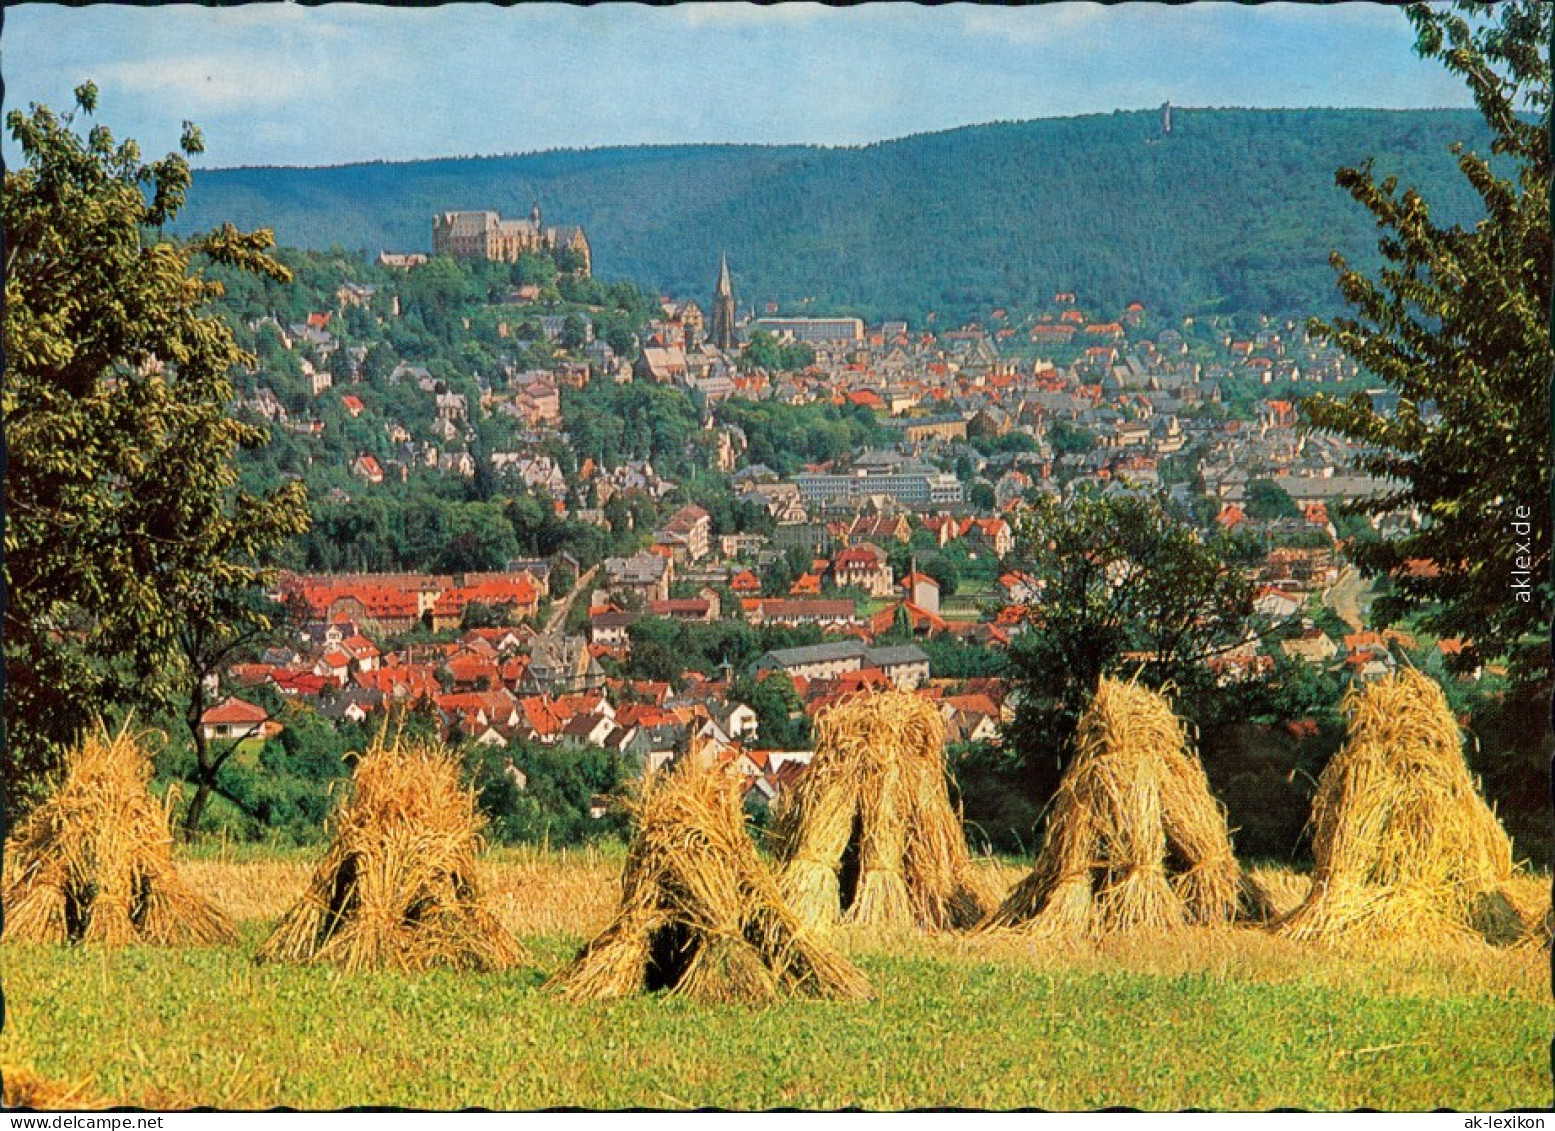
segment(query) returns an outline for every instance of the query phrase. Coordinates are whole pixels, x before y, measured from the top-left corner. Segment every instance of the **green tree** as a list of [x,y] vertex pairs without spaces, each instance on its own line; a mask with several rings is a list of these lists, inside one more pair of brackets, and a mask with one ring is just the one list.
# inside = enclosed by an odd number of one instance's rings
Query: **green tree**
[[348,348],[342,347],[329,352],[326,365],[335,385],[343,385],[352,382],[356,375],[356,369]]
[[578,273],[586,270],[587,262],[583,254],[580,250],[572,248],[563,248],[556,253],[555,260],[556,266],[559,271],[565,273]]
[[1091,450],[1096,446],[1096,438],[1094,433],[1064,420],[1055,421],[1048,434],[1049,441],[1055,453],[1060,455],[1071,454],[1082,454]]
[[575,310],[566,316],[560,337],[559,342],[563,349],[574,352],[583,348],[587,340],[587,323]]
[[1253,609],[1250,583],[1227,564],[1224,540],[1208,540],[1170,511],[1165,496],[1083,493],[1065,505],[1044,497],[1019,525],[1012,563],[1044,586],[1030,629],[1016,638],[1009,651],[1009,673],[1020,703],[1005,747],[1024,764],[1033,797],[1039,800],[1053,789],[1078,718],[1104,674],[1135,675],[1156,687],[1169,681],[1188,694],[1209,684],[1204,661],[1243,641]]
[[955,561],[947,555],[941,553],[926,557],[919,564],[920,571],[933,578],[939,583],[942,598],[953,596],[957,591],[961,576],[961,572]]
[[[22,161],[4,180],[6,378],[2,408],[7,443],[4,642],[7,676],[4,782],[10,801],[21,800],[93,716],[119,708],[173,706],[192,670],[179,659],[180,633],[204,619],[244,615],[214,595],[249,591],[268,580],[262,563],[276,546],[307,527],[303,488],[294,482],[262,497],[238,490],[234,455],[265,443],[264,430],[227,417],[234,367],[251,363],[223,320],[206,312],[222,288],[203,272],[209,263],[284,280],[287,270],[268,255],[270,232],[241,233],[230,226],[174,245],[154,235],[181,209],[192,177],[185,155],[202,151],[199,131],[186,123],[179,152],[145,165],[134,141],[118,142],[102,124],[77,133],[76,119],[95,110],[97,89],[89,83],[76,90],[76,110],[62,117],[39,105],[6,117]],[[207,627],[241,631],[223,618]]]
[[1256,479],[1249,482],[1246,493],[1246,514],[1254,520],[1265,521],[1299,517],[1300,511],[1291,495],[1277,483],[1268,479]]
[[749,705],[757,716],[757,739],[764,748],[795,749],[806,747],[811,739],[809,722],[791,678],[784,672],[764,673],[759,679],[748,673],[736,677],[729,690],[729,700]]
[[363,362],[363,377],[369,383],[375,385],[385,383],[397,363],[393,348],[385,341],[376,341],[369,347]]
[[[1550,620],[1549,423],[1551,264],[1549,115],[1551,6],[1536,0],[1503,3],[1460,3],[1445,11],[1415,4],[1408,11],[1420,56],[1437,60],[1466,82],[1493,136],[1489,155],[1455,147],[1459,169],[1482,202],[1484,219],[1472,227],[1441,224],[1420,192],[1374,176],[1370,163],[1338,171],[1336,182],[1376,218],[1384,267],[1371,279],[1336,253],[1331,260],[1352,316],[1312,322],[1312,331],[1332,341],[1400,394],[1396,412],[1379,412],[1366,396],[1315,396],[1301,405],[1310,424],[1364,445],[1359,467],[1391,481],[1387,490],[1353,508],[1370,516],[1418,511],[1424,521],[1399,536],[1355,543],[1352,552],[1366,575],[1392,577],[1395,585],[1373,610],[1385,622],[1416,610],[1429,630],[1474,641],[1464,663],[1510,653],[1517,679],[1533,682],[1549,675],[1549,657],[1540,640]],[[1414,559],[1432,564],[1430,569],[1405,568]]]
[[814,348],[806,344],[795,342],[781,342],[767,330],[757,330],[751,336],[741,354],[739,364],[742,369],[750,370],[759,368],[771,371],[788,371],[801,370],[814,363]]
[[192,839],[197,833],[211,795],[220,794],[243,809],[243,802],[221,784],[221,773],[243,744],[235,739],[213,744],[206,735],[203,718],[211,703],[210,688],[232,662],[255,649],[289,620],[285,607],[276,604],[251,584],[222,584],[193,575],[184,579],[173,651],[169,658],[169,675],[182,694],[183,720],[191,738],[194,761],[183,779],[195,787],[183,817],[183,836]]
[[644,617],[628,627],[627,633],[630,643],[630,657],[625,671],[633,678],[664,682],[679,681],[686,669],[682,628],[679,623],[666,618]]

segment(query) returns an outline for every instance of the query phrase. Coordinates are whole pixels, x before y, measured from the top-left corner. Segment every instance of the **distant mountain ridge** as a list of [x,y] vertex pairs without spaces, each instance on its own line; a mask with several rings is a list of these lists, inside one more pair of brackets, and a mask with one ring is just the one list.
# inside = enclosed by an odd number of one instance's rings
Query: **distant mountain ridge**
[[856,147],[725,145],[643,146],[309,168],[245,168],[199,171],[177,230],[202,230],[228,219],[243,227],[272,227],[283,246],[428,251],[432,214],[449,209],[490,209],[521,217],[538,199],[548,221],[586,227],[598,276],[632,280],[705,303],[726,250],[742,309],[777,301],[786,310],[945,320],[985,315],[995,306],[1029,310],[1067,289],[1101,312],[1135,299],[1170,316],[1216,310],[1296,315],[1332,311],[1338,303],[1327,256],[1338,249],[1359,266],[1376,266],[1376,230],[1367,214],[1333,184],[1336,169],[1375,157],[1377,169],[1417,188],[1445,220],[1472,224],[1483,212],[1448,149],[1455,141],[1487,153],[1490,133],[1472,110],[1174,110],[1172,134],[1163,136],[1158,112],[1136,112],[972,126]]

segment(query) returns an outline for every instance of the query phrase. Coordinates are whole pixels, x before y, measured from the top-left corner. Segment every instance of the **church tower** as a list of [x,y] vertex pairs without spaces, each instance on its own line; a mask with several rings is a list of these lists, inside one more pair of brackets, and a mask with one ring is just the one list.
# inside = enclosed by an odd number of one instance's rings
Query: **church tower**
[[728,268],[726,254],[721,259],[720,273],[713,298],[710,337],[711,343],[723,351],[733,348],[735,340],[735,300]]

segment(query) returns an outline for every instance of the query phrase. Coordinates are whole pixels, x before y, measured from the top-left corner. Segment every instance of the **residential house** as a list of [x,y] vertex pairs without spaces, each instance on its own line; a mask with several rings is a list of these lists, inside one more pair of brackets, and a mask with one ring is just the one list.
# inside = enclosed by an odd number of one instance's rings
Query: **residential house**
[[531,646],[530,661],[523,689],[552,694],[573,694],[603,688],[604,672],[592,655],[584,638],[555,633],[547,633],[536,637]]
[[607,558],[604,563],[608,590],[613,598],[631,594],[643,602],[668,600],[670,585],[674,575],[673,559],[648,552],[640,552],[627,558]]
[[1271,586],[1264,586],[1255,594],[1253,606],[1256,613],[1278,620],[1288,619],[1300,611],[1302,602],[1300,597]]
[[590,616],[590,643],[611,648],[627,647],[629,643],[628,628],[642,617],[640,613],[607,608]]
[[711,528],[710,515],[703,508],[689,504],[677,511],[664,526],[655,532],[655,545],[668,549],[678,564],[683,565],[701,560],[709,552]]
[[[201,717],[202,734],[206,741],[227,740],[236,741],[270,735],[266,725],[269,721],[269,712],[264,708],[235,697],[228,697],[221,702],[205,710]],[[280,730],[278,724],[273,731]]]
[[753,624],[778,624],[792,626],[803,624],[815,624],[825,628],[855,628],[859,623],[854,602],[850,600],[803,600],[772,598],[742,600],[747,620]]
[[685,621],[710,622],[719,619],[721,612],[721,600],[716,590],[705,586],[696,598],[686,598],[647,602],[650,615]]
[[940,586],[937,580],[931,576],[915,570],[904,576],[899,584],[907,592],[906,601],[931,613],[938,614],[940,610]]
[[383,470],[377,459],[370,454],[362,453],[354,460],[350,466],[351,473],[375,485],[383,483],[385,478]]
[[469,605],[481,605],[493,609],[505,608],[514,617],[534,616],[538,611],[539,595],[534,585],[522,576],[517,578],[485,580],[477,584],[449,589],[437,596],[432,608],[432,625],[434,632],[459,627]]
[[832,643],[769,651],[759,658],[753,667],[757,671],[780,670],[792,677],[800,677],[812,681],[832,680],[868,669],[877,669],[894,685],[901,689],[912,690],[927,683],[929,678],[929,657],[914,645],[872,648],[857,639]]
[[855,587],[863,588],[871,597],[885,597],[891,595],[893,584],[891,568],[884,552],[872,544],[862,543],[851,546],[837,554],[831,561],[830,568],[834,583],[840,588]]
[[1308,626],[1296,639],[1282,641],[1280,646],[1283,653],[1287,656],[1298,658],[1310,664],[1321,664],[1330,661],[1338,654],[1339,648],[1335,641],[1320,629]]

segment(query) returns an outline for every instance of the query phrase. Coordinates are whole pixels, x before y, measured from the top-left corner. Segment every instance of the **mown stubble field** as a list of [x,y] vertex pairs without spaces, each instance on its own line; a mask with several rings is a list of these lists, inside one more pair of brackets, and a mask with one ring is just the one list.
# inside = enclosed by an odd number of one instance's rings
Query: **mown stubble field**
[[[0,1056],[56,1079],[85,1082],[105,1101],[157,1107],[320,1108],[377,1103],[425,1108],[578,1106],[896,1108],[940,1105],[1088,1109],[1118,1105],[1148,1108],[1497,1109],[1549,1103],[1548,954],[1534,947],[1394,946],[1369,953],[1302,947],[1251,928],[1193,930],[1179,937],[1116,939],[1100,945],[1040,943],[1013,937],[841,937],[874,988],[874,1000],[855,1004],[795,1001],[764,1010],[650,997],[600,1005],[562,1003],[539,988],[612,915],[622,851],[566,852],[494,852],[485,865],[495,909],[531,952],[532,962],[502,974],[344,975],[334,969],[255,965],[251,954],[308,878],[306,853],[210,855],[183,864],[190,881],[238,919],[244,940],[238,948],[158,950],[0,946],[8,1014]],[[989,862],[1011,884],[1021,869]],[[1531,898],[1547,881],[1528,877]]]

